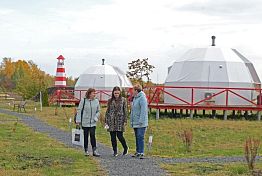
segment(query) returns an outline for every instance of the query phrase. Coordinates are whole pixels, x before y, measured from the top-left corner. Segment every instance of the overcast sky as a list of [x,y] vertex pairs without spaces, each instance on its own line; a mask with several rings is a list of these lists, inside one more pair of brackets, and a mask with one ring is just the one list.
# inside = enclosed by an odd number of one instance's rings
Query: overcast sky
[[167,68],[187,50],[196,47],[208,47],[211,43],[211,35],[217,36],[216,46],[235,48],[252,62],[257,70],[258,74],[262,79],[262,0],[256,0],[134,0],[43,0],[0,0],[0,57],[10,57],[16,60],[20,59],[33,60],[43,71],[55,76],[57,57],[61,54],[66,58],[65,63],[67,76],[77,77],[91,65],[101,64],[101,59],[105,57],[106,63],[120,67],[123,71],[127,71],[128,62],[140,58],[149,58],[149,63],[156,67],[152,76],[152,80],[159,83],[163,83],[167,75]]

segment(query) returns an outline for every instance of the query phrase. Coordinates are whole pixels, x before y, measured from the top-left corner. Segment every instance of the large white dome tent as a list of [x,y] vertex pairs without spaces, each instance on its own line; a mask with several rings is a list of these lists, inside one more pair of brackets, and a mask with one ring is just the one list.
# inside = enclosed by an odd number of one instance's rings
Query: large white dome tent
[[96,97],[101,100],[106,100],[111,96],[107,96],[106,93],[111,95],[111,90],[112,92],[113,87],[118,86],[121,88],[131,88],[132,84],[130,80],[128,79],[126,75],[122,70],[115,66],[104,64],[104,59],[102,59],[102,65],[97,65],[91,66],[84,71],[79,77],[75,85],[75,97],[79,99],[80,99],[80,89],[81,91],[81,98],[83,98],[88,88],[95,88],[98,92],[101,91],[105,93],[99,93]]
[[[170,69],[165,82],[165,86],[174,86],[197,87],[212,87],[235,88],[260,88],[261,82],[252,63],[235,49],[226,48],[222,48],[215,46],[215,37],[212,37],[213,41],[212,46],[205,48],[197,48],[191,49],[185,53],[182,57],[175,61]],[[191,89],[166,89],[166,91],[179,97],[191,103]],[[203,90],[197,89],[195,91],[194,102],[204,99],[207,93],[212,94],[216,93],[220,90],[209,89]],[[228,105],[241,105],[250,104],[250,103],[235,95],[230,94]],[[254,91],[240,90],[237,93],[245,98],[249,100],[254,100],[259,92]],[[178,104],[183,104],[181,101],[173,98],[169,95],[165,93],[164,98],[165,103]],[[216,105],[225,105],[225,98],[224,94],[222,94],[213,98]]]

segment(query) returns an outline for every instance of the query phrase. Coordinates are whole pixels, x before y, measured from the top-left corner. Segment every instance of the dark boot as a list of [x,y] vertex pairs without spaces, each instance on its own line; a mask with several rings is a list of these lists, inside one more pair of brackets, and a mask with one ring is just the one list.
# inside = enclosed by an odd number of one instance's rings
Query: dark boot
[[113,155],[114,157],[118,156],[117,150],[114,150]]
[[123,155],[127,155],[128,153],[128,147],[126,147],[125,149],[124,147]]
[[117,147],[115,145],[113,148],[113,156],[118,156]]
[[101,155],[99,154],[96,147],[94,147],[93,150],[93,156],[98,157]]

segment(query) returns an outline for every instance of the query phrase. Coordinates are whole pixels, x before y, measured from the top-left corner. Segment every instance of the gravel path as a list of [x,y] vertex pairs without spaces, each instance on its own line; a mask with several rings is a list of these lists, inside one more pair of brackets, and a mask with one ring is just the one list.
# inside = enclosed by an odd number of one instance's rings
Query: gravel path
[[[155,176],[166,175],[167,173],[159,167],[159,160],[152,158],[141,159],[133,158],[129,155],[125,156],[112,157],[112,149],[103,145],[98,142],[98,149],[101,157],[97,158],[101,164],[104,169],[108,171],[108,175],[146,175]],[[63,131],[49,125],[35,117],[29,116],[25,114],[13,112],[11,111],[0,109],[0,113],[2,113],[18,117],[24,123],[30,127],[34,130],[39,132],[44,133],[70,147],[81,148],[71,144],[71,133]]]

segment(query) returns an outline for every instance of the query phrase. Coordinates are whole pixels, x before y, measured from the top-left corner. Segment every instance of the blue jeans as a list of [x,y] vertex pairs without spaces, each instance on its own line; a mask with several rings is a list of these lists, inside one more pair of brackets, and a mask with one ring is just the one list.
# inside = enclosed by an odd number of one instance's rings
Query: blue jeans
[[144,154],[144,139],[146,128],[147,127],[143,127],[141,128],[134,128],[136,143],[136,153],[143,154]]

